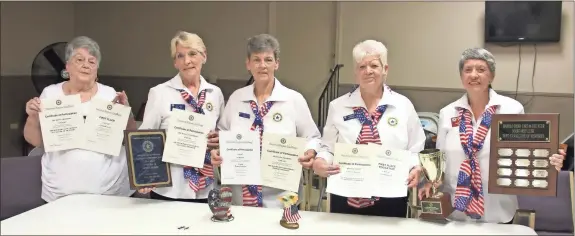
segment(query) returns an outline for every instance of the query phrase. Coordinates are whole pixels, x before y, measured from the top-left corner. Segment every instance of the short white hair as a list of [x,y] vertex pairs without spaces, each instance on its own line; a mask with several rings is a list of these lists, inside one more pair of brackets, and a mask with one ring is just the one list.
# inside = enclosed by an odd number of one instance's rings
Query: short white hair
[[382,65],[383,66],[387,65],[387,54],[388,50],[384,44],[378,41],[374,40],[365,40],[355,45],[352,52],[355,63],[361,62],[365,57],[377,55]]

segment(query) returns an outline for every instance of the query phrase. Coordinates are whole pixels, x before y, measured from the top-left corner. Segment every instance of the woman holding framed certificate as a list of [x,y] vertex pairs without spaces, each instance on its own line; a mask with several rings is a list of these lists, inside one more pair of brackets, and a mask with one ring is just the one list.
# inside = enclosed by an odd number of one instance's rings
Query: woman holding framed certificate
[[[180,114],[196,113],[197,120],[214,121],[207,124],[200,124],[211,130],[207,135],[207,150],[203,151],[192,158],[201,158],[203,163],[203,167],[194,167],[173,162],[169,163],[172,177],[172,186],[159,188],[144,188],[137,190],[144,194],[149,193],[152,199],[207,203],[208,193],[215,185],[214,172],[210,160],[210,148],[217,147],[218,143],[218,135],[215,131],[217,121],[224,108],[224,98],[220,88],[206,81],[201,74],[202,67],[207,61],[207,49],[202,39],[196,34],[180,31],[173,38],[170,43],[171,53],[175,67],[179,73],[171,79],[150,89],[140,130],[153,129],[163,129],[168,131],[172,126],[169,122],[176,111]],[[167,132],[168,140],[177,134]],[[205,143],[206,139],[193,141]],[[204,150],[202,145],[198,150]],[[164,158],[167,153],[164,149]],[[174,121],[180,120],[177,117]]]
[[[492,114],[524,114],[524,108],[521,103],[511,98],[500,95],[491,88],[495,75],[496,64],[494,56],[484,48],[471,48],[463,51],[459,63],[459,72],[462,84],[466,91],[462,97],[441,109],[440,114],[439,129],[436,146],[445,153],[445,166],[444,181],[436,184],[440,186],[440,191],[449,194],[455,210],[448,218],[452,220],[497,223],[511,223],[518,208],[517,195],[499,194],[489,194],[488,190],[491,138],[491,129],[495,124],[491,124]],[[558,171],[562,168],[565,151],[560,149],[560,154],[550,155],[550,165],[555,166]],[[432,183],[426,183],[424,187],[419,190],[419,198],[428,197]],[[502,162],[502,166],[508,165]]]
[[[322,150],[318,154],[313,166],[315,173],[322,177],[337,178],[336,174],[340,174],[340,166],[334,163],[335,158],[343,158],[343,155],[337,156],[337,143],[358,145],[379,144],[387,148],[401,150],[402,165],[406,173],[395,173],[399,176],[408,176],[407,179],[399,178],[392,178],[401,183],[391,183],[387,186],[398,186],[403,185],[404,193],[396,197],[374,197],[368,186],[353,190],[340,188],[359,188],[354,183],[339,187],[338,192],[348,192],[349,196],[330,195],[330,212],[365,215],[400,217],[406,217],[408,200],[406,188],[416,186],[421,169],[417,155],[424,147],[425,135],[417,114],[410,100],[404,96],[390,89],[385,83],[388,71],[387,56],[387,48],[380,42],[373,40],[366,40],[358,44],[353,48],[354,68],[355,79],[358,85],[354,90],[332,101],[329,106],[328,114],[322,138]],[[363,179],[367,181],[374,178],[365,175],[356,173],[352,180]],[[353,154],[361,155],[363,145],[353,149]],[[330,181],[328,178],[328,192],[331,186]],[[358,164],[355,169],[359,170],[362,164]],[[362,196],[351,196],[360,192]],[[351,151],[344,156],[352,155]],[[346,175],[352,174],[346,171]]]
[[[47,203],[68,195],[84,193],[125,196],[129,196],[133,193],[129,186],[125,152],[121,146],[121,133],[118,137],[118,131],[126,129],[136,129],[136,123],[128,107],[121,106],[124,116],[118,120],[128,120],[127,126],[121,122],[108,122],[119,126],[112,126],[106,135],[113,134],[118,141],[113,143],[114,148],[111,152],[120,154],[116,155],[104,154],[103,150],[88,150],[82,147],[81,139],[75,138],[77,134],[74,130],[80,130],[87,120],[96,120],[92,112],[101,103],[117,102],[129,107],[127,95],[123,92],[117,92],[111,87],[98,83],[97,73],[102,58],[99,45],[93,40],[84,36],[73,38],[66,46],[65,53],[65,69],[62,73],[63,78],[70,77],[67,81],[45,87],[40,96],[32,99],[26,103],[26,111],[28,116],[24,129],[24,138],[32,145],[38,147],[43,146],[45,151],[42,157],[42,197]],[[108,106],[108,110],[115,109],[112,105],[104,105],[104,109]],[[61,148],[64,144],[68,148]],[[59,145],[49,145],[55,143]]]
[[[254,83],[235,91],[230,97],[223,114],[218,124],[219,131],[249,132],[256,140],[256,147],[264,147],[264,151],[256,150],[247,154],[242,152],[238,155],[245,155],[256,168],[248,170],[239,170],[234,173],[255,180],[249,184],[233,185],[233,201],[235,205],[262,207],[284,208],[278,198],[289,192],[283,189],[264,186],[257,184],[261,176],[274,176],[267,174],[273,171],[274,167],[258,169],[260,158],[264,161],[269,153],[262,144],[262,139],[266,139],[264,133],[268,133],[284,137],[281,142],[271,147],[292,146],[302,153],[294,153],[289,157],[283,156],[278,159],[286,158],[290,160],[279,164],[274,164],[279,169],[285,169],[284,176],[290,182],[295,182],[295,189],[302,190],[301,175],[297,170],[301,171],[300,165],[310,169],[319,145],[320,132],[315,124],[305,98],[298,92],[283,86],[275,76],[275,72],[279,67],[280,46],[276,38],[267,34],[261,34],[252,37],[248,40],[247,49],[246,67],[254,77]],[[223,163],[222,170],[222,175],[229,173],[226,164],[234,163],[238,160],[232,155],[227,155],[222,151],[216,150],[212,151],[212,162],[216,167]],[[285,149],[274,153],[280,153],[291,152]],[[290,140],[300,140],[295,145]]]

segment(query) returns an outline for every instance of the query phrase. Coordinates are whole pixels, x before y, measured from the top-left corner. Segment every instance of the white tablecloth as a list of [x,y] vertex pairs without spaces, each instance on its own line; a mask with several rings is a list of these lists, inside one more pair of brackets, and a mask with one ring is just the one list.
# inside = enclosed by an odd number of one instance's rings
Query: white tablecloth
[[519,225],[486,224],[451,222],[444,225],[412,219],[377,217],[301,211],[300,229],[294,230],[286,229],[280,226],[279,221],[283,212],[282,209],[271,209],[236,206],[232,207],[232,213],[235,217],[235,221],[223,223],[210,221],[211,212],[206,204],[164,201],[134,198],[91,195],[72,195],[5,220],[0,223],[1,234],[50,234],[54,235],[71,234],[118,234],[147,235],[218,234],[271,235],[276,234],[315,235],[412,235],[416,234],[433,235],[467,235],[471,234],[494,235],[537,235],[532,229]]

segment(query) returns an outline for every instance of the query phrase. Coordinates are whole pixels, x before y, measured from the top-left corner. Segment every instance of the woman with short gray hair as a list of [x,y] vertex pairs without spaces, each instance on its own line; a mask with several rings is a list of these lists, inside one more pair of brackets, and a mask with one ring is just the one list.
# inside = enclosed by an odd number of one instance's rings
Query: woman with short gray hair
[[[81,149],[75,149],[63,151],[45,152],[42,157],[42,197],[47,203],[62,197],[73,194],[83,194],[87,193],[108,195],[129,196],[133,193],[129,186],[125,151],[122,147],[119,156],[112,156],[92,151]],[[68,43],[65,50],[66,69],[63,73],[64,77],[69,77],[67,81],[45,87],[40,96],[33,98],[26,103],[26,110],[28,117],[24,129],[24,138],[32,145],[36,147],[43,147],[43,141],[40,127],[39,116],[41,100],[71,95],[80,95],[81,101],[81,110],[85,119],[91,106],[92,97],[108,101],[113,101],[129,107],[128,99],[125,92],[116,92],[113,88],[97,82],[97,73],[101,60],[100,46],[93,40],[85,36],[75,38]],[[132,114],[125,129],[136,129],[136,124]]]
[[[229,98],[223,114],[218,124],[218,128],[223,131],[234,130],[250,130],[259,131],[260,138],[264,132],[286,136],[301,137],[307,138],[306,150],[299,159],[300,164],[305,168],[310,168],[319,146],[320,133],[313,119],[305,98],[298,92],[283,86],[275,76],[275,72],[279,67],[280,46],[276,38],[267,34],[262,34],[249,38],[247,45],[246,68],[251,72],[255,83],[235,91]],[[286,194],[286,190],[252,185],[233,186],[233,201],[235,205],[282,208],[282,204],[277,198]],[[219,166],[227,158],[219,156],[219,151],[215,149],[212,153],[212,162],[213,166]],[[300,182],[299,191],[303,187]]]
[[[494,194],[488,194],[488,175],[489,171],[491,118],[493,114],[524,114],[523,105],[514,99],[500,95],[490,88],[495,78],[496,64],[494,56],[484,48],[471,48],[463,51],[459,63],[459,72],[462,84],[466,92],[461,98],[441,109],[436,147],[445,153],[446,164],[444,178],[445,182],[437,184],[443,192],[449,193],[455,210],[449,217],[451,220],[462,221],[471,221],[495,223],[512,223],[515,213],[518,208],[518,204],[516,195]],[[550,163],[559,171],[566,153],[560,149],[558,154],[554,154],[549,157]],[[428,197],[431,187],[431,183],[426,183],[424,187],[419,190],[419,198]]]

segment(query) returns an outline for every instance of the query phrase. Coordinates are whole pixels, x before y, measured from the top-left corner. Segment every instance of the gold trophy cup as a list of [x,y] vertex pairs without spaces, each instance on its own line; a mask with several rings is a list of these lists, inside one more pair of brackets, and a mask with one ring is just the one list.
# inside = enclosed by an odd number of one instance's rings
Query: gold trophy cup
[[438,192],[436,185],[442,182],[445,165],[445,161],[444,154],[438,149],[425,149],[418,154],[423,171],[426,180],[432,184],[431,196],[427,198],[423,198],[421,201],[421,211],[420,218],[426,220],[437,220],[444,221],[454,210],[453,206],[451,203],[451,197],[449,193]]

